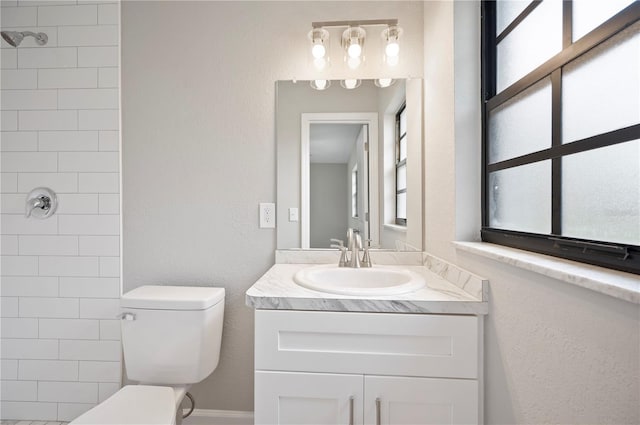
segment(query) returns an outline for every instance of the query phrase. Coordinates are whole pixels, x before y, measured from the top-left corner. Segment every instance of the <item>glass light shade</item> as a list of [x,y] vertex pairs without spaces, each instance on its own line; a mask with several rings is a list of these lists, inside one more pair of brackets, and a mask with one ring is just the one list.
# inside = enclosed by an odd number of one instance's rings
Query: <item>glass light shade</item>
[[374,80],[374,84],[378,87],[383,88],[385,88],[390,86],[396,81],[390,78],[380,78],[382,79],[378,79]]
[[347,59],[347,64],[350,69],[357,69],[360,65],[362,63],[362,59],[359,57],[350,57],[348,58]]
[[[329,32],[322,28],[313,28],[308,34],[308,38],[312,43],[311,52],[315,67],[319,69],[324,69],[328,63],[329,37]],[[318,61],[319,59],[323,59],[323,61]]]
[[320,58],[315,58],[313,61],[314,68],[319,71],[323,70],[329,66],[329,62],[327,58],[322,57]]
[[384,56],[384,60],[387,65],[391,66],[395,66],[398,64],[399,60],[400,47],[399,40],[403,32],[402,28],[395,26],[389,26],[387,29],[383,30],[381,35],[383,42]]
[[318,90],[324,90],[331,86],[331,81],[329,80],[324,80],[318,79],[320,80],[311,80],[310,84],[313,89]]
[[344,88],[349,90],[354,89],[360,86],[361,82],[361,80],[357,79],[344,79],[346,80],[341,80],[340,85]]
[[349,68],[354,69],[358,68],[364,60],[364,43],[366,35],[366,31],[360,27],[350,27],[345,30],[342,35],[342,46],[345,50],[345,60]]

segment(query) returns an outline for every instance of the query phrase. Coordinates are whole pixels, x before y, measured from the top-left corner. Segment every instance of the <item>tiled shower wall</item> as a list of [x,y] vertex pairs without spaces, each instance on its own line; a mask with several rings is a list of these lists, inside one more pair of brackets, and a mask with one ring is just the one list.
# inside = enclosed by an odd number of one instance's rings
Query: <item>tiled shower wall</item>
[[[118,390],[121,378],[121,356],[119,323],[116,318],[120,290],[119,138],[119,4],[112,1],[1,1],[1,30],[26,30],[47,32],[49,39],[47,46],[37,46],[32,38],[26,38],[17,49],[3,42],[1,52],[1,251],[2,255],[1,270],[1,419],[50,420],[69,421]],[[59,196],[59,209],[53,217],[43,220],[24,218],[25,195],[38,186],[51,187]]]

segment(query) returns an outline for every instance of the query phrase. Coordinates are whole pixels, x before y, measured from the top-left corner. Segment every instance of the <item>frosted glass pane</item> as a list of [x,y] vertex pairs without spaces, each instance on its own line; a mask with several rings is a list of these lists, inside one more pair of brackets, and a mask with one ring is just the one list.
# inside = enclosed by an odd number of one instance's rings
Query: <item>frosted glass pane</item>
[[399,154],[399,160],[401,161],[407,158],[407,138],[406,136],[402,138],[401,137],[399,144],[400,151]]
[[494,228],[536,233],[550,234],[551,230],[551,161],[548,160],[518,167],[503,170],[491,173],[489,178],[490,208],[490,226]]
[[397,175],[396,186],[397,190],[406,189],[407,185],[407,175],[406,164],[402,166],[397,168]]
[[574,42],[601,24],[632,3],[634,0],[601,0],[597,1],[591,0],[573,0],[573,40]]
[[563,235],[585,239],[640,245],[640,140],[639,140],[563,157],[563,169],[562,210]]
[[496,37],[531,3],[531,0],[498,0],[496,3]]
[[497,45],[497,90],[500,92],[524,76],[562,50],[562,0],[545,0],[522,22]]
[[552,114],[551,116],[552,96],[550,78],[546,78],[496,109],[489,116],[489,162],[494,163],[551,147],[551,124]]
[[406,219],[406,193],[396,194],[396,218],[401,218]]
[[620,34],[567,65],[563,70],[563,82],[562,86],[563,102],[563,143],[569,142],[640,123],[640,23],[636,23]]

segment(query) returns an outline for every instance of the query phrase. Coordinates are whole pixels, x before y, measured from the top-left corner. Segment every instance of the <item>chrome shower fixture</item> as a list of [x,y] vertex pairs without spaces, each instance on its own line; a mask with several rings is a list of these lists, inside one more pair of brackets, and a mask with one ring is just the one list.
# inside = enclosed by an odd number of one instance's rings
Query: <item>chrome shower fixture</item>
[[10,45],[13,47],[18,47],[26,35],[27,36],[31,36],[35,38],[37,44],[41,46],[46,44],[48,42],[48,38],[47,34],[40,32],[36,33],[29,31],[17,32],[19,31],[2,31],[1,34],[2,38]]

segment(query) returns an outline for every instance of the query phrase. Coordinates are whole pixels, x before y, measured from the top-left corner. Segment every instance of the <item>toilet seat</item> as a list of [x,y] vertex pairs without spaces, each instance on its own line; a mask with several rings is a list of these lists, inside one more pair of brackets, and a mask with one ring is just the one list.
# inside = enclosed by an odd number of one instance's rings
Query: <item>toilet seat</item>
[[175,425],[176,405],[174,389],[170,387],[138,385],[130,385],[124,387],[106,400],[77,418],[69,424],[78,425],[139,425],[143,424],[166,425]]

